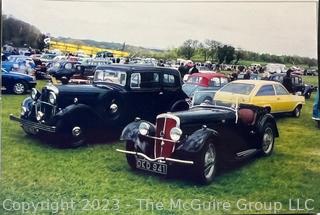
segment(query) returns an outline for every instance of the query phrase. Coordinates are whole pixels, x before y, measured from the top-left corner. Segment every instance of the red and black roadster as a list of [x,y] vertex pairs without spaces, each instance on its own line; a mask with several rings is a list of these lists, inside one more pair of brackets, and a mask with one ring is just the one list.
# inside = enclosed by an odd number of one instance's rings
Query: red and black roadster
[[127,162],[132,169],[141,169],[161,174],[166,175],[177,166],[191,170],[191,174],[201,183],[208,184],[213,180],[217,167],[223,165],[228,162],[240,160],[254,154],[259,154],[265,156],[269,155],[273,152],[275,138],[279,136],[276,123],[272,115],[262,108],[249,105],[229,105],[213,101],[206,101],[200,105],[194,106],[188,110],[179,112],[161,114],[157,116],[156,125],[138,118],[136,120],[125,127],[122,133],[121,140],[126,141],[126,150],[116,150],[126,154]]

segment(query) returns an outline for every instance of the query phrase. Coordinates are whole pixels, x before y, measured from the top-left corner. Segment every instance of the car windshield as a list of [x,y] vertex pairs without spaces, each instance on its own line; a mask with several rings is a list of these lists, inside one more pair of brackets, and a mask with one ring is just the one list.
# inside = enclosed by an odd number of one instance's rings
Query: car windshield
[[254,84],[240,83],[232,83],[232,82],[226,85],[222,88],[219,90],[222,92],[227,92],[236,94],[249,95],[251,93],[255,86]]
[[238,105],[234,103],[230,103],[223,101],[222,101],[215,99],[215,95],[217,91],[211,90],[209,91],[199,91],[195,92],[193,97],[192,98],[192,106],[216,106],[229,108],[236,109],[234,108]]
[[118,85],[125,86],[126,84],[126,73],[121,71],[106,69],[99,69],[95,71],[94,78],[94,82],[100,82],[118,84]]

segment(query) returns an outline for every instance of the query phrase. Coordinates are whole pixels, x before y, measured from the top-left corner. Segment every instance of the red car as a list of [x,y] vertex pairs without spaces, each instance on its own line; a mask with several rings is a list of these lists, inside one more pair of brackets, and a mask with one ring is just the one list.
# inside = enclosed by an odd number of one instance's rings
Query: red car
[[221,88],[223,86],[228,83],[228,79],[227,78],[224,74],[220,73],[217,73],[211,72],[209,73],[195,73],[189,76],[186,82],[182,87],[183,91],[190,97],[192,97],[194,93],[194,92],[198,91],[207,90],[217,90]]

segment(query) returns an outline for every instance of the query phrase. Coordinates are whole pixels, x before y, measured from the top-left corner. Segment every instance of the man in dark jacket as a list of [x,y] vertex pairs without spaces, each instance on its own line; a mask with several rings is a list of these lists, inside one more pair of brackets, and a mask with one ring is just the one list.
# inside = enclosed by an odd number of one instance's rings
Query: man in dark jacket
[[189,73],[190,74],[198,73],[199,71],[196,66],[196,64],[194,64],[193,67],[190,68]]
[[283,81],[283,85],[290,93],[294,94],[294,90],[293,89],[291,76],[292,70],[290,69],[288,69],[286,73],[286,76],[284,76]]

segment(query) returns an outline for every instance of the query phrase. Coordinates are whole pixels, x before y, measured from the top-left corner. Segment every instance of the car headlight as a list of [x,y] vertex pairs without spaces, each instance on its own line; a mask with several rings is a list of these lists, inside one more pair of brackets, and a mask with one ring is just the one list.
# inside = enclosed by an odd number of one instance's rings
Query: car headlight
[[172,128],[170,132],[170,136],[173,141],[177,141],[181,138],[182,132],[183,131],[179,128],[176,127]]
[[56,97],[55,93],[51,92],[50,91],[49,97],[49,101],[53,106],[56,102]]
[[31,97],[33,100],[37,100],[40,96],[40,95],[39,91],[35,88],[32,88],[31,93]]
[[149,133],[150,125],[148,123],[142,122],[139,126],[139,133],[142,135],[147,135]]
[[118,110],[118,105],[114,103],[110,105],[110,109],[111,113],[116,113]]

